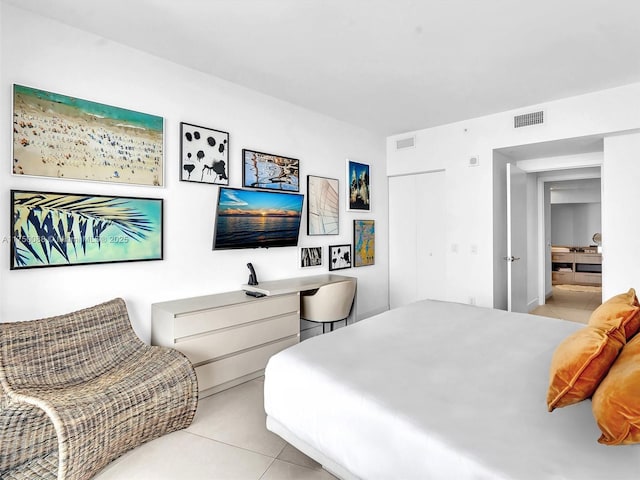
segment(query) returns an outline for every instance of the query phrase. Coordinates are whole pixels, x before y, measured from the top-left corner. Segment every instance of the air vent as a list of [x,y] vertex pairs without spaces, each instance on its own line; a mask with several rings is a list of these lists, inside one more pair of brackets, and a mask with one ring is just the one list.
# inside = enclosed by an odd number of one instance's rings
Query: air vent
[[542,124],[544,123],[544,111],[535,112],[514,116],[514,128],[518,128]]
[[415,137],[410,137],[402,139],[396,140],[396,149],[398,150],[407,148],[411,148],[415,146]]

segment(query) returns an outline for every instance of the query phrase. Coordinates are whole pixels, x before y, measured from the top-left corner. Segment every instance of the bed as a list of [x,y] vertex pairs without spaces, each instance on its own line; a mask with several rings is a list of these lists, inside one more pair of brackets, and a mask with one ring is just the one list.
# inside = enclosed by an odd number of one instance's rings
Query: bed
[[329,334],[317,336],[272,356],[265,371],[265,410],[267,414],[267,428],[322,464],[324,468],[342,479],[573,479],[640,479],[640,449],[638,445],[614,447],[597,444],[600,432],[593,417],[589,400],[549,413],[545,400],[549,378],[549,366],[554,349],[564,338],[584,325],[566,321],[446,302],[422,301],[380,314]]

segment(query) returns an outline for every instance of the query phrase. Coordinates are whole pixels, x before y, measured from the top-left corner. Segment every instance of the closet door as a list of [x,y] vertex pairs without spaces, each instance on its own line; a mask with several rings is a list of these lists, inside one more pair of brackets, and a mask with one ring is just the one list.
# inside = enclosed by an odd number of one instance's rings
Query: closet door
[[446,224],[444,204],[445,200],[445,172],[434,172],[389,178],[389,236],[390,254],[389,261],[390,307],[393,308],[426,298],[444,300],[446,293],[445,278]]

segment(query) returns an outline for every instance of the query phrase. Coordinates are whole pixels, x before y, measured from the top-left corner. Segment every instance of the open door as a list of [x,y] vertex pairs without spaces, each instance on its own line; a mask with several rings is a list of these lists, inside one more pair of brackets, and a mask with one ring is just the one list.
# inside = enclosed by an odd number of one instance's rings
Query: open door
[[522,312],[527,313],[527,279],[526,268],[527,234],[526,222],[527,208],[527,196],[526,173],[514,164],[506,163],[507,197],[507,252],[504,258],[507,263],[507,311]]

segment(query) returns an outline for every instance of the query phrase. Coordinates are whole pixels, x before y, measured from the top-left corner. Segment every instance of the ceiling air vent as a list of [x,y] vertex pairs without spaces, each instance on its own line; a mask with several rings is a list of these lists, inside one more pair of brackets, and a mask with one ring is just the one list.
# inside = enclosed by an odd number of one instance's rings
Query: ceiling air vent
[[544,111],[539,111],[515,116],[514,119],[514,128],[517,128],[542,124],[544,123]]
[[407,148],[411,148],[415,146],[415,136],[396,140],[396,149],[398,150]]

